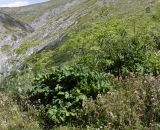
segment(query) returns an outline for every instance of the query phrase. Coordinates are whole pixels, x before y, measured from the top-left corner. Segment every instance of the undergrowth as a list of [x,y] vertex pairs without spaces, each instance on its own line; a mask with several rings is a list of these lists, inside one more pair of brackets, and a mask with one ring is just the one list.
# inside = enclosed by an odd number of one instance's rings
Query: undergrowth
[[[0,120],[1,124],[0,129],[4,130],[17,129],[31,129],[76,130],[143,130],[156,130],[160,129],[160,76],[160,54],[159,9],[160,5],[157,3],[155,8],[148,6],[143,8],[139,13],[134,11],[129,14],[129,10],[122,11],[120,7],[114,16],[111,12],[119,7],[105,8],[99,9],[97,13],[93,12],[82,19],[76,28],[67,36],[66,40],[55,49],[46,50],[38,53],[34,53],[30,58],[26,59],[24,65],[20,71],[15,70],[11,71],[11,75],[3,79],[1,83],[2,94],[0,96],[1,100],[0,109]],[[25,53],[28,48],[39,45],[38,41],[32,40],[25,43],[14,51],[18,54]],[[93,19],[89,17],[94,14]],[[123,6],[127,3],[121,3]]]

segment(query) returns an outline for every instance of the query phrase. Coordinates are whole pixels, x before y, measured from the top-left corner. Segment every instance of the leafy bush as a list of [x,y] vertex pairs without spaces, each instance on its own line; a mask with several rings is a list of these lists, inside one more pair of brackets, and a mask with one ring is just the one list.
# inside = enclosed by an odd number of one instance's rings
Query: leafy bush
[[152,70],[151,63],[149,62],[148,57],[149,53],[150,53],[148,48],[144,45],[143,46],[139,46],[131,42],[132,43],[128,43],[128,45],[120,45],[122,46],[112,45],[112,46],[106,55],[106,59],[110,60],[111,62],[111,64],[104,64],[103,69],[104,67],[105,71],[110,72],[117,76],[124,76],[128,74],[126,73],[132,72],[137,73],[135,72],[150,73]]
[[135,36],[130,38],[126,33],[125,30],[121,30],[121,34],[125,36],[119,36],[116,41],[111,41],[110,43],[111,38],[104,36],[100,36],[99,38],[99,42],[98,40],[99,46],[90,47],[90,49],[83,49],[84,53],[79,55],[81,55],[80,59],[77,63],[89,65],[90,68],[95,69],[95,68],[102,71],[111,73],[118,77],[122,76],[123,77],[127,76],[130,72],[139,73],[150,73],[154,70],[152,64],[149,59],[153,53],[151,48],[150,45],[146,44],[142,44],[142,42],[137,39],[140,38]]
[[102,71],[109,72],[113,74],[118,77],[125,77],[132,72],[137,73],[153,73],[154,69],[150,60],[150,55],[153,55],[158,50],[159,46],[159,28],[158,30],[159,25],[157,21],[153,21],[152,17],[148,14],[142,15],[136,16],[128,16],[122,20],[114,18],[107,21],[101,21],[90,24],[90,26],[80,30],[76,31],[69,35],[69,39],[66,40],[59,48],[58,54],[59,53],[64,51],[69,58],[70,56],[72,60],[67,62],[82,64],[88,66],[92,69],[96,69]]
[[73,67],[68,67],[56,68],[52,69],[49,73],[45,73],[40,75],[35,79],[34,84],[33,83],[34,88],[30,93],[30,100],[36,104],[37,104],[37,108],[39,108],[44,114],[44,118],[54,123],[61,123],[65,121],[70,118],[75,117],[77,112],[83,107],[83,103],[86,99],[92,97],[94,100],[100,92],[101,93],[108,91],[111,87],[111,82],[109,82],[109,76],[103,73],[95,72],[97,71],[92,71],[86,67],[76,66],[71,66]]

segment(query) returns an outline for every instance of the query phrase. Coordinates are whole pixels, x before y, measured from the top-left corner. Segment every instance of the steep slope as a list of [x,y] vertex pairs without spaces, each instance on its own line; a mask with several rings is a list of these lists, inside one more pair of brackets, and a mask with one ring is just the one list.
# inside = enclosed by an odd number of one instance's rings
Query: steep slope
[[16,41],[18,40],[16,39],[23,39],[24,36],[28,34],[33,32],[34,30],[30,25],[22,22],[18,20],[17,20],[9,15],[5,13],[1,12],[0,13],[0,49],[1,47],[0,55],[1,59],[0,62],[1,67],[0,65],[0,70],[4,69],[2,67],[3,63],[5,63],[7,59],[7,54],[12,47],[13,46],[13,42]]
[[[94,7],[87,13],[83,16],[82,17],[78,17],[76,22],[77,23],[70,27],[72,28],[67,29],[67,34],[65,30],[64,32],[68,35],[62,39],[62,44],[55,49],[53,49],[54,45],[52,42],[43,47],[40,52],[36,54],[36,53],[29,58],[30,62],[26,61],[27,64],[36,64],[35,68],[38,70],[42,69],[42,65],[46,69],[45,65],[47,66],[62,65],[63,63],[67,63],[71,61],[72,59],[75,64],[74,60],[78,59],[77,55],[79,55],[79,50],[81,54],[83,50],[84,49],[89,49],[93,47],[95,42],[102,37],[100,36],[106,35],[106,37],[109,32],[112,37],[112,32],[108,26],[114,26],[120,24],[124,30],[131,30],[128,32],[132,35],[133,35],[133,31],[134,21],[135,21],[138,27],[137,28],[142,25],[147,27],[149,24],[148,16],[150,18],[154,15],[155,7],[158,4],[159,0],[152,1],[140,0],[134,0],[136,1],[128,0],[110,0],[112,1],[105,0],[95,1]],[[146,13],[146,8],[150,8],[150,13]],[[122,25],[121,25],[124,21],[126,23]],[[87,4],[86,9],[88,9],[88,5]],[[115,25],[114,24],[112,25],[111,23],[115,23]],[[114,22],[118,21],[118,23]],[[60,43],[60,41],[57,42]]]
[[24,31],[28,32],[32,32],[35,31],[31,28],[33,27],[31,27],[27,24],[21,23],[23,22],[18,21],[12,17],[2,12],[0,12],[0,21],[2,24],[6,24],[3,26],[8,26],[6,25],[16,27]]
[[[14,66],[21,68],[22,63],[25,59],[27,57],[33,53],[38,52],[45,49],[49,49],[55,47],[56,44],[64,40],[71,30],[81,27],[83,28],[83,24],[87,21],[88,22],[92,22],[99,19],[107,19],[115,16],[120,14],[130,13],[143,10],[145,6],[147,7],[150,2],[143,0],[138,1],[124,0],[53,0],[39,4],[32,5],[24,7],[14,8],[0,8],[0,12],[5,12],[5,14],[8,14],[18,21],[23,21],[33,28],[32,32],[24,31],[26,28],[26,24],[23,24],[25,26],[20,26],[21,24],[16,24],[16,30],[12,30],[12,27],[7,29],[11,32],[7,32],[8,37],[4,37],[4,33],[0,33],[0,37],[3,37],[3,40],[0,41],[1,49],[0,57],[2,58],[0,65],[0,73],[6,74],[2,71],[10,70]],[[109,7],[109,13],[107,16],[99,18],[99,10],[104,7]],[[1,28],[5,27],[1,23]],[[5,46],[8,44],[13,47]],[[135,4],[137,8],[133,8]],[[130,8],[130,5],[134,5],[132,6]],[[143,4],[144,6],[140,6]],[[12,64],[8,63],[11,62]],[[11,36],[8,35],[13,35]]]
[[[82,1],[76,0],[53,0],[46,2],[29,6],[16,8],[0,8],[0,11],[8,14],[13,17],[19,21],[24,21],[30,25],[34,30],[34,31],[35,32],[31,31],[32,33],[25,32],[22,30],[18,30],[17,33],[23,34],[19,37],[16,36],[16,38],[12,40],[12,38],[10,41],[5,38],[0,42],[1,46],[5,44],[6,44],[5,40],[12,45],[12,46],[8,52],[1,52],[1,57],[3,58],[3,62],[1,64],[0,72],[5,70],[5,71],[13,67],[18,65],[19,66],[26,56],[38,51],[42,50],[45,48],[51,48],[64,39],[66,35],[70,32],[71,28],[73,28],[77,26],[78,20],[93,11],[103,6],[103,1],[107,6],[111,3],[115,3],[115,1],[111,0],[105,2],[105,0],[100,1],[94,0],[80,0]],[[16,31],[10,33],[15,37]],[[12,62],[12,63],[11,67],[8,62],[8,61]],[[4,48],[7,46],[3,47]]]

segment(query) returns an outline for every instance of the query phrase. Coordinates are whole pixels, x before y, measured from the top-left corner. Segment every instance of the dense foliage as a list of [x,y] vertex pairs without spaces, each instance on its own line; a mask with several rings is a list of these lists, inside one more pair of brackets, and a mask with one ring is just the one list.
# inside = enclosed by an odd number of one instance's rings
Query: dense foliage
[[100,73],[89,69],[85,67],[75,66],[71,66],[73,67],[69,67],[57,68],[53,69],[48,73],[42,74],[37,77],[34,81],[33,83],[34,89],[30,92],[31,94],[30,99],[31,101],[39,104],[40,109],[44,115],[42,116],[44,116],[55,123],[60,123],[66,121],[67,121],[68,118],[76,116],[79,109],[81,109],[83,105],[83,103],[87,98],[91,98],[95,99],[96,98],[98,94],[106,92],[110,90],[112,86],[109,80],[110,77],[103,73]]

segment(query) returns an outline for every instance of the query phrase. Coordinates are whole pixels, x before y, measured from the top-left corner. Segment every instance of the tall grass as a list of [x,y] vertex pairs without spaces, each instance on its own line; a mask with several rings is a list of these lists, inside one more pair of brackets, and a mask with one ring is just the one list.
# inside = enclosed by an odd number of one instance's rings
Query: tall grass
[[40,127],[36,117],[36,113],[34,109],[30,106],[28,104],[28,108],[27,111],[24,111],[21,106],[20,108],[20,104],[19,102],[19,106],[16,101],[15,101],[9,96],[5,93],[0,92],[0,130],[40,130]]

